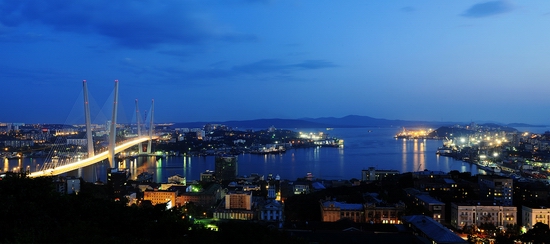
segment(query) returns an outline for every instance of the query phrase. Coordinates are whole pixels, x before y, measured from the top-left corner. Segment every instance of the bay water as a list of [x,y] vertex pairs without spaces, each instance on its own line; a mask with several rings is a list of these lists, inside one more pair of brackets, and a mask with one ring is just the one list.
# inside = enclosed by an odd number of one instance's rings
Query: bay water
[[[337,138],[344,140],[344,146],[339,148],[329,147],[320,147],[293,149],[289,149],[285,153],[260,155],[256,154],[238,154],[238,175],[250,175],[254,173],[266,176],[270,173],[274,176],[278,175],[283,179],[293,180],[304,177],[310,172],[314,177],[330,180],[361,178],[361,171],[370,167],[386,170],[397,170],[401,173],[424,170],[448,172],[452,170],[477,174],[478,170],[476,165],[436,154],[437,148],[443,145],[443,140],[426,140],[422,139],[414,140],[395,139],[394,135],[403,129],[395,127],[369,128],[335,128],[331,130],[306,129],[304,130],[294,129],[295,131],[310,132],[316,133],[321,131]],[[168,177],[178,174],[189,180],[198,180],[201,173],[207,170],[214,170],[215,156],[195,156],[191,157],[179,156],[168,156],[163,158],[159,157],[142,157],[134,159],[126,159],[123,165],[130,170],[133,179],[142,172],[152,173],[156,182],[166,182]],[[43,158],[25,158],[21,159],[4,159],[3,171],[25,168],[31,172],[37,170],[43,162]],[[97,166],[98,172],[106,172],[108,165],[104,163]],[[104,180],[105,173],[99,173],[100,180]]]

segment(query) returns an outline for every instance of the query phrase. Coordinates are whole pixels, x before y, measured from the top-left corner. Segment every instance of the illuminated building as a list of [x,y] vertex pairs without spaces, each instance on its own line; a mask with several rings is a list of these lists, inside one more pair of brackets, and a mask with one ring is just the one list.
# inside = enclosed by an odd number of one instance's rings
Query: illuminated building
[[365,221],[364,211],[363,204],[353,204],[345,203],[334,201],[320,201],[321,208],[322,220],[324,222],[333,222],[338,221],[342,219],[349,219],[354,222],[361,223]]
[[426,210],[432,213],[432,218],[436,221],[441,223],[445,222],[445,203],[442,202],[432,197],[426,192],[422,192],[416,189],[410,188],[403,189],[411,201],[412,199],[412,204],[423,207]]
[[126,184],[129,176],[129,172],[127,170],[125,171],[120,171],[116,169],[112,168],[111,167],[108,171],[107,178],[107,185],[112,189],[114,198],[121,198],[124,194],[125,196]]
[[147,200],[151,201],[152,205],[162,204],[166,204],[170,203],[171,204],[175,204],[176,202],[176,191],[158,190],[154,189],[156,190],[145,190],[143,200]]
[[526,227],[527,228],[533,228],[533,226],[537,223],[542,223],[548,225],[550,225],[550,209],[546,207],[542,206],[538,207],[533,207],[533,208],[526,206],[522,206],[522,225]]
[[67,145],[73,145],[82,146],[86,146],[87,144],[87,139],[80,139],[68,138],[66,142]]
[[308,194],[310,193],[310,189],[311,181],[297,181],[293,183],[293,190],[294,194]]
[[479,175],[478,181],[480,188],[480,198],[485,201],[491,201],[498,205],[509,206],[513,206],[513,180],[510,178],[500,176],[492,175]]
[[466,226],[470,227],[475,225],[479,227],[480,225],[489,223],[495,226],[505,228],[509,225],[513,224],[517,224],[517,217],[516,219],[517,209],[515,206],[501,206],[490,203],[484,203],[478,202],[477,204],[471,203],[451,203],[451,225],[457,229],[462,229]]
[[283,211],[284,207],[283,206],[280,202],[273,199],[269,200],[261,207],[260,212],[260,220],[267,221],[283,222],[284,214],[283,216]]
[[209,170],[206,170],[206,171],[200,174],[200,181],[206,182],[210,182],[213,181],[214,177],[214,172]]
[[252,194],[251,192],[231,192],[225,196],[225,202],[217,208],[213,214],[213,218],[224,219],[229,219],[250,220],[255,219],[257,210],[253,209]]
[[217,180],[220,181],[233,181],[235,180],[238,173],[238,166],[237,157],[233,156],[217,156],[215,159],[215,175]]
[[63,195],[66,194],[74,194],[78,195],[80,191],[80,180],[79,178],[69,177],[58,177],[54,182],[55,185],[58,192]]
[[252,193],[250,192],[233,192],[225,196],[225,209],[240,209],[251,210],[252,208]]
[[365,222],[370,223],[395,224],[401,224],[400,218],[404,213],[406,206],[403,202],[393,203],[388,203],[379,199],[377,193],[367,193],[363,195],[367,202],[364,205],[364,210]]
[[186,185],[186,178],[181,176],[182,175],[177,174],[169,177],[168,178],[168,183],[172,183],[177,184]]
[[205,207],[209,207],[215,204],[218,200],[222,199],[222,187],[218,184],[211,184],[203,190],[202,188],[197,190],[188,187],[188,191],[179,194],[176,198],[176,206],[183,206],[185,203],[192,202],[196,205],[199,205]]
[[5,147],[12,147],[16,148],[25,147],[30,147],[34,146],[34,141],[32,140],[5,140],[7,141],[2,141]]
[[369,167],[368,170],[362,170],[362,181],[371,181],[382,180],[388,177],[399,175],[399,171],[395,170],[376,170],[375,167]]

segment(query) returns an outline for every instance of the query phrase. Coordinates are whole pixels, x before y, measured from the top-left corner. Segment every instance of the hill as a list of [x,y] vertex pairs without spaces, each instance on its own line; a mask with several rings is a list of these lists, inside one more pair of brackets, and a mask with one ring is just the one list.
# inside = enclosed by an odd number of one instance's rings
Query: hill
[[[204,126],[206,124],[221,124],[236,128],[267,128],[271,126],[278,128],[342,128],[365,127],[432,127],[449,126],[459,124],[468,124],[467,122],[435,121],[418,121],[396,120],[392,120],[369,117],[370,116],[349,115],[341,118],[331,117],[311,118],[289,119],[280,119],[276,118],[268,119],[262,119],[234,121],[189,122],[179,123],[175,123],[173,127],[180,128],[195,128]],[[513,127],[517,126],[530,127],[536,127],[539,125],[532,125],[520,123],[515,123],[506,125],[501,124],[502,127]]]

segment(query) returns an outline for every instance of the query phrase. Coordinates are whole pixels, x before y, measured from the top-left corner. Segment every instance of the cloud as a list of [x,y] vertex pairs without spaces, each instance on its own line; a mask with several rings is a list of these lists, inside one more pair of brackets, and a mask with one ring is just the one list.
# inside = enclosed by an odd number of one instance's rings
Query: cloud
[[[154,72],[156,77],[162,77],[167,80],[181,80],[187,82],[192,82],[212,80],[222,80],[252,76],[256,78],[268,77],[285,77],[285,79],[292,79],[292,74],[302,71],[323,69],[327,68],[338,67],[338,66],[329,61],[321,60],[306,60],[296,63],[286,63],[276,59],[266,59],[247,64],[231,66],[227,67],[227,62],[224,61],[213,64],[208,69],[186,70],[178,67],[160,68]],[[125,64],[132,69],[136,69],[136,74],[146,68],[136,68],[129,64]]]
[[284,64],[278,60],[267,59],[245,65],[237,66],[233,67],[233,70],[238,72],[250,74],[265,73],[280,73],[285,74],[294,71],[302,70],[319,69],[324,68],[335,67],[337,66],[330,62],[322,60],[306,60],[299,63],[293,64]]
[[337,67],[337,66],[330,62],[322,60],[307,60],[297,64],[291,65],[298,68],[307,69],[319,69],[324,68]]
[[501,14],[512,11],[514,9],[513,5],[505,1],[489,1],[491,2],[486,2],[473,5],[462,14],[463,17],[478,18]]
[[25,24],[39,24],[48,26],[57,31],[73,32],[86,34],[95,33],[114,40],[117,44],[134,49],[148,49],[161,44],[192,45],[201,44],[208,41],[243,42],[256,40],[254,36],[216,29],[217,25],[207,18],[201,15],[192,2],[176,0],[144,0],[140,1],[128,0],[119,0],[115,1],[105,0],[70,1],[64,0],[5,0],[0,3],[0,23],[9,27],[15,27]]

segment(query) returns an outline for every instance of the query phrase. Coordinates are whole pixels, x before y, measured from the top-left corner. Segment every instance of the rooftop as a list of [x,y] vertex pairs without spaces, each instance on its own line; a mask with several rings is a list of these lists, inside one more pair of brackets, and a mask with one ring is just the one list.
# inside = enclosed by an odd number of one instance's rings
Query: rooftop
[[331,206],[332,205],[341,209],[342,210],[361,210],[363,209],[363,205],[361,204],[355,204],[345,203],[334,201],[327,201],[322,203],[323,205],[323,207],[327,208]]
[[433,219],[423,215],[413,215],[411,216],[407,216],[403,217],[404,222],[409,223],[415,228],[422,232],[424,234],[430,239],[437,243],[469,243],[460,237],[452,232],[450,230],[434,220]]

